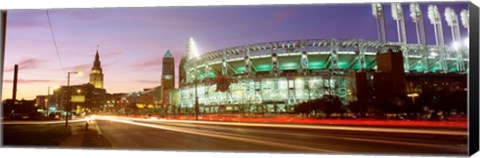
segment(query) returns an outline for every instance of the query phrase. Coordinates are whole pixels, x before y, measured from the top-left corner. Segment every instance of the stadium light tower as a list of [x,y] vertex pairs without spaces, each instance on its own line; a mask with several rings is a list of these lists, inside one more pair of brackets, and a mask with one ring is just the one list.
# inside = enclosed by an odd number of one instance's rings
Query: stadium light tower
[[198,87],[197,89],[198,83],[197,84],[198,77],[198,73],[197,68],[198,60],[200,55],[195,40],[194,41],[193,37],[189,37],[187,44],[187,48],[188,60],[195,60],[195,62],[193,76],[192,76],[195,88],[195,103],[194,108],[195,116],[195,120],[198,120],[199,107],[198,102]]
[[391,6],[392,16],[394,20],[396,20],[397,27],[398,41],[401,43],[405,44],[407,43],[406,30],[404,18],[403,10],[400,3],[392,3]]
[[438,10],[437,6],[433,5],[429,5],[428,8],[428,17],[430,21],[430,22],[434,27],[435,34],[436,40],[436,45],[443,46],[444,46],[444,42],[442,25],[441,16]]
[[380,3],[373,3],[372,6],[372,11],[373,15],[376,19],[377,25],[377,31],[378,39],[383,42],[386,42],[386,32],[385,28],[384,13],[382,6]]
[[444,15],[445,13],[445,19],[448,25],[451,29],[452,36],[453,42],[453,47],[457,53],[457,70],[462,71],[463,71],[464,67],[464,65],[462,61],[463,55],[461,51],[461,38],[459,24],[458,17],[454,10],[452,8],[448,7],[445,10]]
[[[467,29],[468,35],[470,34],[469,25],[469,14],[468,10],[464,9],[463,9],[460,14],[461,18],[462,25]],[[469,45],[469,39],[468,37],[464,39],[464,44],[468,49]]]
[[195,40],[194,41],[193,37],[189,37],[187,44],[187,54],[189,55],[190,59],[198,58],[200,56]]
[[410,6],[410,16],[415,24],[416,24],[416,30],[417,40],[418,44],[426,45],[425,29],[424,28],[423,16],[421,10],[421,9],[418,3],[411,3]]
[[[430,21],[430,22],[434,27],[436,43],[437,46],[441,46],[442,48],[444,47],[444,43],[443,30],[442,25],[441,16],[436,5],[429,5],[428,8],[428,17]],[[446,59],[446,54],[444,50],[442,50],[443,52],[440,59],[441,66],[443,71],[446,72],[447,70],[447,66],[445,61]]]
[[[410,6],[410,16],[415,24],[416,28],[416,31],[417,43],[422,45],[425,49],[426,43],[425,31],[423,17],[421,10],[421,9],[418,3],[411,3]],[[426,73],[429,69],[428,62],[428,55],[427,51],[423,50],[422,55],[423,68]]]
[[458,46],[458,41],[459,43],[461,38],[460,35],[460,31],[459,26],[458,17],[453,9],[449,7],[448,6],[445,10],[444,15],[445,13],[445,19],[448,25],[451,29],[452,37],[452,39],[454,43],[454,47],[457,47],[458,50],[457,44]]

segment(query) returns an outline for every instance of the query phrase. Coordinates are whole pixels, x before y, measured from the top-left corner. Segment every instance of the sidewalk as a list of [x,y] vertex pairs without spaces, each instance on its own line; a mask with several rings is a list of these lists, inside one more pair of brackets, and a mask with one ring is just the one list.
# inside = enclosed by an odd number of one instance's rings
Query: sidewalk
[[61,147],[82,147],[85,139],[85,122],[81,122],[77,123],[72,123],[69,125],[71,133],[69,137],[68,137],[60,144],[58,145]]

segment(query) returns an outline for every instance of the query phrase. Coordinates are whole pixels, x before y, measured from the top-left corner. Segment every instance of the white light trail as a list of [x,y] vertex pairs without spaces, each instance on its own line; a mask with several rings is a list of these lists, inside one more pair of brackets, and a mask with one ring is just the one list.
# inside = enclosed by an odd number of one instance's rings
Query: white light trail
[[[7,125],[19,125],[26,124],[24,125],[31,124],[56,124],[65,123],[65,121],[64,120],[61,120],[57,121],[2,121],[2,124]],[[79,119],[75,120],[69,120],[69,122],[74,123],[79,122],[83,122],[88,121],[85,119]]]
[[[291,136],[310,137],[330,139],[334,139],[350,141],[365,142],[375,143],[388,144],[402,145],[409,146],[415,146],[432,148],[447,149],[452,149],[452,145],[444,145],[424,143],[412,142],[401,141],[395,140],[380,140],[363,138],[359,138],[344,136],[338,136],[326,134],[319,135],[315,134],[306,134],[298,133],[284,132],[272,131],[256,129],[250,129],[249,131],[256,133],[271,134]],[[212,125],[204,125],[184,123],[180,123],[182,124],[165,124],[168,125],[187,127],[194,127],[192,128],[201,127],[222,130],[232,130],[232,128],[228,127],[224,127]],[[156,121],[144,120],[145,122],[160,123],[169,123],[165,121],[158,122],[160,121]],[[456,147],[460,149],[466,149],[463,147]]]
[[[263,145],[274,146],[282,148],[298,149],[303,150],[332,153],[344,153],[339,151],[333,150],[324,149],[313,147],[303,146],[299,145],[295,145],[291,143],[286,143],[285,141],[277,139],[265,138],[254,136],[249,136],[237,134],[224,133],[218,132],[198,130],[189,128],[173,127],[168,126],[151,124],[147,123],[135,122],[131,120],[124,118],[115,117],[101,116],[96,119],[123,123],[128,124],[153,128],[161,129],[190,134],[203,136],[217,138],[239,141]],[[141,119],[144,121],[150,119]],[[156,121],[161,121],[160,119]]]
[[128,120],[129,122],[136,121],[151,121],[166,122],[189,123],[201,124],[218,125],[223,125],[251,127],[268,127],[277,128],[300,129],[308,129],[329,130],[333,130],[356,131],[374,132],[395,133],[399,133],[420,134],[425,134],[448,135],[455,135],[464,136],[468,135],[467,131],[456,131],[444,130],[444,131],[432,129],[405,129],[382,127],[362,127],[340,126],[311,125],[289,124],[276,124],[254,123],[227,122],[219,122],[201,121],[179,120],[156,120],[133,118],[118,117],[104,116],[97,116],[97,119],[103,119],[112,120],[110,119],[119,120]]

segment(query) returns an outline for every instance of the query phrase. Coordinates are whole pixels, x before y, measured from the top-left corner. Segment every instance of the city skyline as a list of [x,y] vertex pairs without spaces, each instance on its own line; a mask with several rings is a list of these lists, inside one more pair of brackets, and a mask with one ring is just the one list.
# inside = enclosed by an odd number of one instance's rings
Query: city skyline
[[[178,79],[178,65],[185,48],[188,37],[194,37],[200,50],[201,54],[223,48],[258,42],[299,39],[322,38],[349,38],[371,40],[377,40],[375,19],[371,16],[371,4],[351,4],[349,5],[312,5],[282,6],[240,6],[218,7],[178,7],[132,8],[60,9],[48,10],[65,72],[61,68],[52,39],[47,16],[45,10],[15,10],[9,12],[7,24],[7,36],[4,69],[3,99],[10,98],[12,92],[13,64],[19,64],[19,81],[17,98],[33,99],[37,95],[47,95],[47,86],[52,85],[66,85],[66,71],[80,70],[85,73],[82,77],[72,77],[71,85],[88,83],[88,75],[92,66],[97,44],[105,76],[105,87],[108,93],[131,92],[153,87],[160,85],[163,56],[169,48],[175,59],[175,78]],[[435,44],[433,28],[430,24],[426,15],[427,5],[432,4],[437,5],[442,14],[446,6],[454,8],[457,14],[463,9],[468,9],[468,3],[464,2],[454,3],[420,3],[424,16],[427,44]],[[387,33],[387,41],[397,41],[395,21],[391,17],[389,4],[384,4]],[[408,3],[402,3],[404,12],[408,38],[408,43],[416,43],[414,24],[409,16]],[[447,23],[443,22],[445,40],[447,45],[451,45],[451,37]],[[462,38],[467,37],[467,30],[461,27]]]

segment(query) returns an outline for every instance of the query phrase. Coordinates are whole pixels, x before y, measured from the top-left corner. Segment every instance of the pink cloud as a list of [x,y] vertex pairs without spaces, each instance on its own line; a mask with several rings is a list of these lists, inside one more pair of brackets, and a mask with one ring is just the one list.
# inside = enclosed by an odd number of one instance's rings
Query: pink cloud
[[273,17],[272,22],[275,25],[283,23],[294,17],[298,14],[298,12],[294,10],[289,10],[285,11],[277,12],[277,14]]
[[[37,79],[18,79],[18,83],[23,83],[27,84],[32,83],[47,83],[51,82],[51,80]],[[3,80],[4,83],[13,83],[13,80]]]
[[85,71],[90,69],[91,68],[93,64],[80,64],[82,65],[78,65],[66,68],[67,71],[79,71],[79,70],[85,73]]
[[156,84],[160,84],[160,80],[137,80],[134,82],[141,83],[150,83],[148,84],[152,83]]
[[[26,70],[38,68],[41,64],[45,62],[45,60],[41,60],[34,58],[26,58],[17,63],[19,67],[20,70]],[[5,69],[5,72],[12,72],[14,70],[14,66],[10,66],[9,68]]]
[[134,64],[131,67],[135,69],[143,69],[141,70],[154,68],[156,69],[157,67],[160,68],[162,67],[162,57],[156,56],[156,57],[145,59],[140,60],[138,61]]

